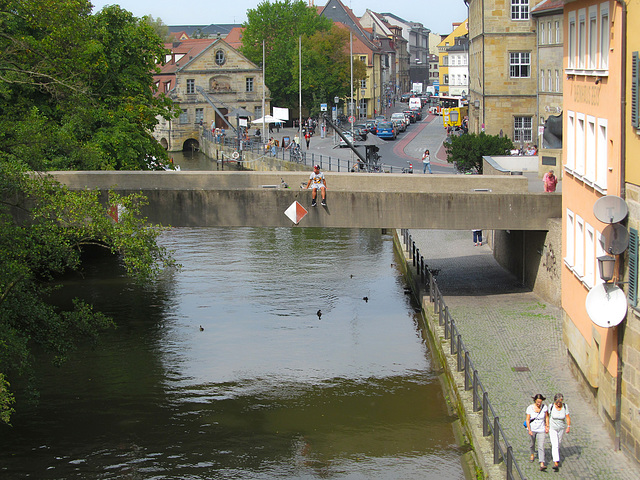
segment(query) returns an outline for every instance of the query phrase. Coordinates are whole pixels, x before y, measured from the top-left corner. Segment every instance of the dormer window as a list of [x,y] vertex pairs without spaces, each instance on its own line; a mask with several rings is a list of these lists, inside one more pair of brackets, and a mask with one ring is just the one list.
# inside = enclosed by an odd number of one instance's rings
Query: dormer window
[[223,50],[217,50],[215,54],[215,63],[218,65],[222,65],[226,62],[226,58],[225,53]]

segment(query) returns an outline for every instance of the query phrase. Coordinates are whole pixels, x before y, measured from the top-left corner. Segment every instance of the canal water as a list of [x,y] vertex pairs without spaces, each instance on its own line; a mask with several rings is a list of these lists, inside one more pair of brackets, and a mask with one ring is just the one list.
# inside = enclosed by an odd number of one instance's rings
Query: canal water
[[396,265],[391,237],[374,230],[280,228],[198,229],[181,228],[167,231],[161,242],[174,251],[182,270],[166,273],[156,284],[139,287],[127,280],[112,258],[93,261],[81,277],[69,278],[58,299],[63,303],[73,296],[82,296],[115,318],[118,328],[104,334],[98,348],[80,350],[62,369],[42,365],[37,370],[40,393],[38,405],[21,403],[10,428],[0,428],[0,478],[75,479],[462,479],[461,452],[454,442],[452,422],[439,381],[433,370],[418,316]]

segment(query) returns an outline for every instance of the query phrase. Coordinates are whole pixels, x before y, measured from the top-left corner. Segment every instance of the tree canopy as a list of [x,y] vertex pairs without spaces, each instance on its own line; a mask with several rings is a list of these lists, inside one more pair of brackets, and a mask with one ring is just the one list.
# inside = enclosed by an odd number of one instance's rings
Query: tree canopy
[[173,264],[170,254],[155,241],[163,229],[148,224],[139,212],[145,200],[139,195],[122,196],[111,194],[105,204],[121,206],[117,222],[110,216],[97,191],[69,191],[45,175],[26,172],[22,166],[7,161],[0,163],[0,249],[3,253],[0,257],[0,421],[8,422],[12,409],[13,398],[7,381],[30,372],[31,350],[35,346],[51,355],[54,362],[62,363],[79,342],[94,341],[100,331],[111,326],[111,320],[78,299],[71,309],[63,310],[50,304],[49,297],[56,288],[56,281],[65,271],[81,269],[81,254],[88,246],[105,250],[119,257],[128,274],[143,282],[153,279],[164,268]]
[[149,23],[116,6],[108,6],[91,16],[91,4],[86,0],[32,0],[28,1],[4,0],[0,13],[0,153],[25,162],[30,168],[38,170],[69,169],[147,169],[149,157],[166,158],[167,154],[151,134],[159,116],[169,119],[175,115],[171,101],[163,96],[154,96],[153,73],[166,54],[162,42]]
[[[0,423],[9,423],[15,402],[9,383],[29,373],[34,348],[50,354],[55,363],[62,363],[80,341],[94,341],[100,331],[111,326],[112,321],[79,299],[66,309],[52,305],[49,298],[61,273],[82,268],[82,252],[90,246],[107,251],[119,258],[128,274],[141,281],[152,279],[165,267],[172,265],[171,255],[156,242],[162,228],[147,223],[140,210],[145,200],[137,194],[125,197],[111,194],[107,200],[94,191],[71,192],[38,171],[57,169],[146,169],[151,156],[166,158],[166,153],[150,134],[159,115],[170,119],[174,109],[168,98],[154,96],[153,71],[165,53],[161,41],[147,21],[138,19],[116,6],[107,7],[91,16],[91,4],[85,0],[0,0],[0,252]],[[117,223],[109,215],[108,205],[121,205],[121,211]]]
[[482,156],[503,155],[514,147],[509,137],[492,136],[481,132],[479,135],[474,133],[457,136],[451,136],[448,142],[445,142],[445,148],[447,155],[447,161],[454,164],[457,170],[463,173],[482,173]]
[[[297,109],[299,101],[299,38],[302,37],[302,96],[303,106],[312,111],[319,108],[320,103],[332,102],[334,97],[344,97],[350,94],[350,68],[348,32],[335,26],[331,20],[319,15],[314,7],[310,7],[303,1],[284,0],[272,2],[264,1],[255,8],[248,10],[242,38],[241,52],[255,63],[261,65],[263,58],[262,42],[265,42],[265,82],[271,93],[271,105]],[[365,77],[367,68],[359,61],[354,63],[354,83]]]

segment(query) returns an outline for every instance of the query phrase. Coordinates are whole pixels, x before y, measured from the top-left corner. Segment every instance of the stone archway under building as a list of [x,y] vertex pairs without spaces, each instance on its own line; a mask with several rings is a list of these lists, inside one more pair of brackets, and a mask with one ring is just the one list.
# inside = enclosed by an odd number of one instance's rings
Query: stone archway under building
[[200,147],[198,140],[192,138],[188,138],[183,144],[183,146],[182,150],[188,152],[192,152],[199,151]]
[[160,145],[166,150],[168,150],[169,147],[167,139],[163,137],[160,141]]

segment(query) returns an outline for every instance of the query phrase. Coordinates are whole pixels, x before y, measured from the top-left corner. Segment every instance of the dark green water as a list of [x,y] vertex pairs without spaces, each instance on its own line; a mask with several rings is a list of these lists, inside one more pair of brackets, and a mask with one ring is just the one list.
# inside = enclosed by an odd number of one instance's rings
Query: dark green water
[[183,266],[182,271],[166,274],[158,284],[139,288],[124,279],[111,260],[96,261],[82,278],[70,279],[62,298],[80,294],[116,318],[118,329],[105,335],[97,350],[82,350],[64,368],[40,367],[41,396],[38,406],[22,406],[13,419],[14,428],[0,428],[0,478],[81,479],[373,479],[462,479],[461,452],[456,446],[440,385],[432,370],[417,318],[395,264],[391,237],[374,230],[264,229],[198,229],[173,229],[162,238]]

